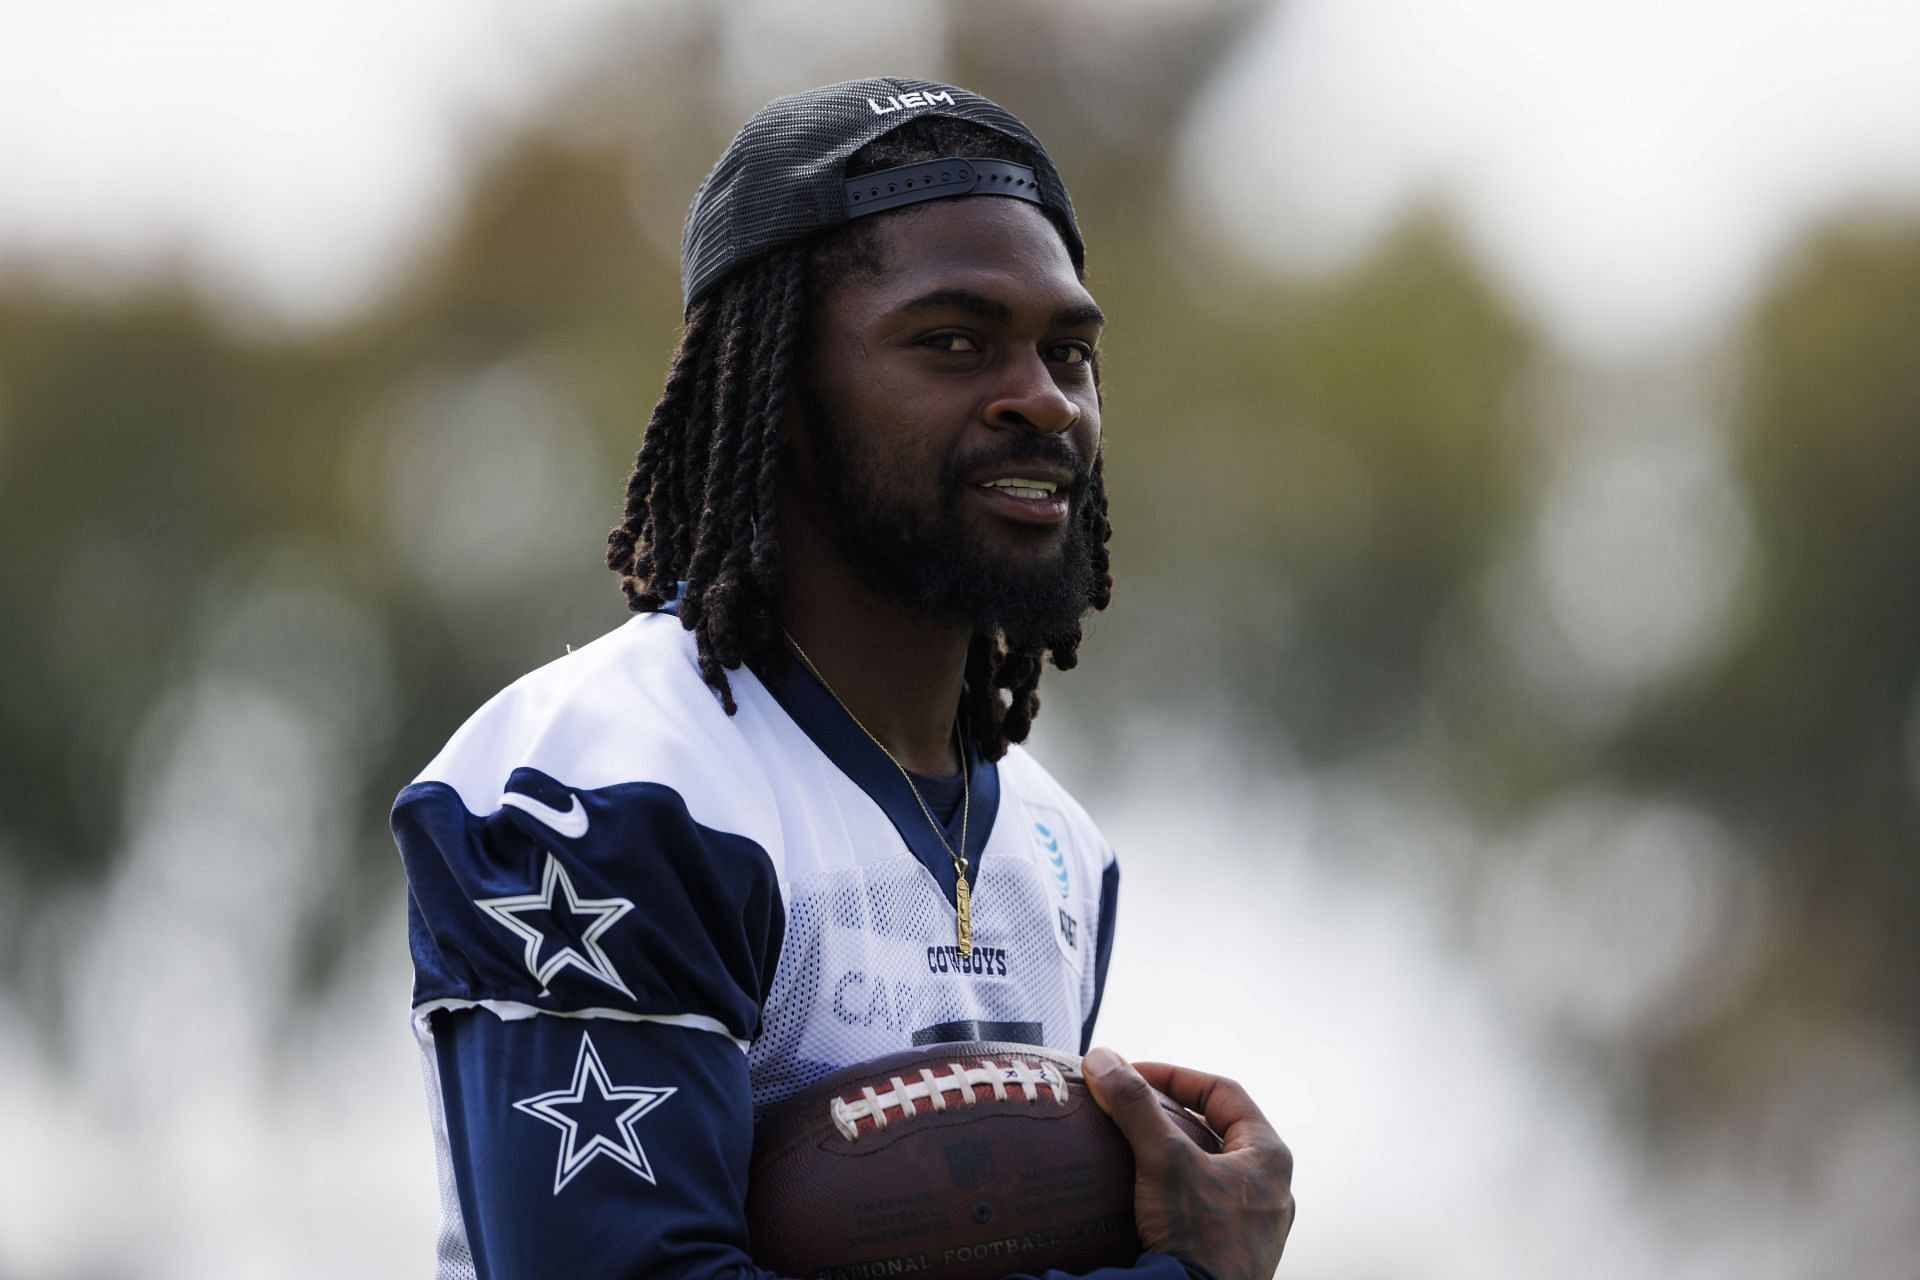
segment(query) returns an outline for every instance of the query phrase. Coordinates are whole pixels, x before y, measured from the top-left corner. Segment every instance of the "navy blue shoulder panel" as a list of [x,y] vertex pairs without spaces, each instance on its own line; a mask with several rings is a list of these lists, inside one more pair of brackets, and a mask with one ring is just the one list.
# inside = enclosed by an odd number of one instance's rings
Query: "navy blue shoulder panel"
[[1082,1027],[1081,1053],[1086,1053],[1091,1046],[1096,1020],[1103,1000],[1112,949],[1119,879],[1119,867],[1117,861],[1107,864],[1102,876],[1094,960],[1095,968],[1093,1000]]
[[401,792],[392,812],[392,828],[409,880],[410,934],[415,970],[414,1003],[493,1000],[520,1003],[555,1012],[602,1008],[649,1015],[697,1015],[713,1019],[739,1040],[753,1039],[777,966],[785,922],[775,869],[767,852],[750,839],[698,824],[675,789],[638,781],[589,791],[571,789],[535,769],[514,770],[499,808],[484,816],[471,813],[453,788],[438,782],[414,783]]

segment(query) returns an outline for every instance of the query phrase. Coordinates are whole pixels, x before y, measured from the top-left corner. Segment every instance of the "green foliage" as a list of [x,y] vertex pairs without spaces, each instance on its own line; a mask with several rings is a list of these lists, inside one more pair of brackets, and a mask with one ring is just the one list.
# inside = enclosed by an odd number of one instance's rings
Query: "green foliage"
[[[1364,748],[1399,730],[1419,700],[1429,637],[1450,603],[1481,570],[1520,510],[1519,438],[1510,390],[1529,365],[1534,341],[1484,285],[1441,223],[1426,219],[1409,225],[1350,275],[1310,285],[1256,278],[1194,282],[1180,274],[1184,257],[1161,241],[1121,246],[1119,265],[1103,259],[1095,286],[1116,321],[1106,347],[1110,403],[1107,424],[1122,579],[1107,642],[1126,649],[1135,630],[1163,633],[1154,665],[1178,674],[1174,651],[1192,645],[1196,615],[1203,620],[1219,690],[1255,732],[1277,723],[1315,755]],[[1195,692],[1141,668],[1129,685],[1177,704]]]
[[1913,981],[1920,949],[1920,659],[1920,363],[1913,354],[1920,323],[1920,227],[1881,222],[1842,224],[1808,243],[1752,318],[1739,433],[1740,463],[1754,522],[1761,582],[1745,631],[1724,662],[1689,695],[1658,707],[1616,749],[1628,771],[1712,805],[1772,863],[1780,890],[1796,904],[1763,999],[1807,1006],[1855,1006],[1888,1011],[1904,1028],[1920,1028],[1920,990]]
[[1754,515],[1761,586],[1743,638],[1694,696],[1659,709],[1628,746],[1652,771],[1675,772],[1777,836],[1808,843],[1808,864],[1860,872],[1872,863],[1913,890],[1920,887],[1920,869],[1910,855],[1920,834],[1911,733],[1920,669],[1920,369],[1912,356],[1913,335],[1920,331],[1920,234],[1911,225],[1838,228],[1808,246],[1755,315],[1749,339],[1743,413],[1738,433],[1741,468]]
[[120,835],[119,804],[129,754],[144,714],[183,672],[207,574],[236,548],[338,529],[337,509],[306,477],[330,460],[325,423],[340,411],[340,372],[317,352],[254,346],[222,333],[184,296],[173,294],[102,307],[29,296],[0,308],[0,546],[0,598],[6,601],[0,660],[21,677],[0,682],[0,733],[8,744],[6,769],[0,771],[0,845],[33,874],[97,874]]

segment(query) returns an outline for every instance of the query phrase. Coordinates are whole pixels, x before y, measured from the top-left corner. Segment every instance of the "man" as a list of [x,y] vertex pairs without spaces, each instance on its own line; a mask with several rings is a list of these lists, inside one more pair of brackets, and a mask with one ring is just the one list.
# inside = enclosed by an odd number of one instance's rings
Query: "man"
[[[1024,751],[1043,659],[1073,666],[1084,615],[1110,598],[1096,349],[1103,317],[1081,281],[1082,243],[1064,187],[1038,140],[1001,107],[953,86],[887,78],[833,86],[773,102],[746,124],[695,197],[684,234],[685,330],[645,434],[607,555],[636,614],[623,628],[519,680],[477,712],[395,804],[393,827],[409,875],[416,1026],[425,1057],[444,1187],[441,1276],[752,1276],[742,1209],[754,1114],[839,1067],[919,1044],[989,1038],[1085,1050],[1105,983],[1117,882],[1112,852],[1085,813]],[[1238,1086],[1194,1071],[1128,1064],[1102,1049],[1086,1059],[1095,1094],[1136,1147],[1143,1258],[1108,1277],[1253,1276],[1272,1271],[1291,1221],[1290,1157]],[[1177,1132],[1151,1099],[1148,1080],[1204,1113],[1227,1138],[1227,1154],[1207,1157]]]

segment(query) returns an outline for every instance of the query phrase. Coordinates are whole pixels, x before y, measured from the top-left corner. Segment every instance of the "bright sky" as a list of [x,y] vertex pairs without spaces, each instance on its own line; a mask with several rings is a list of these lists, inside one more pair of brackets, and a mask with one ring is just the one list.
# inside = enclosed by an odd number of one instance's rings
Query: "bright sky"
[[1807,223],[1849,202],[1920,204],[1920,6],[1905,0],[1621,0],[1583,4],[1534,0],[1453,0],[1444,6],[1392,0],[1293,0],[1278,7],[1194,121],[1195,158],[1213,208],[1224,211],[1240,246],[1297,267],[1358,252],[1413,201],[1442,200],[1457,213],[1484,258],[1533,309],[1572,341],[1614,350],[1699,333],[1745,301],[1759,274]]
[[[1229,228],[1228,246],[1292,270],[1357,254],[1399,213],[1422,200],[1446,201],[1509,289],[1570,342],[1607,352],[1707,332],[1745,302],[1765,266],[1807,221],[1851,200],[1920,203],[1920,7],[1904,0],[1616,0],[1603,6],[1516,0],[1288,0],[1246,41],[1190,126],[1203,216]],[[0,9],[0,256],[57,262],[79,279],[182,253],[221,288],[293,317],[325,316],[354,305],[432,225],[461,180],[463,130],[513,114],[588,50],[608,16],[652,5],[603,0],[428,0],[258,4],[219,0],[70,0]],[[938,47],[942,8],[930,0],[819,5],[799,24],[791,6],[741,2],[733,16],[757,38],[728,42],[732,79],[781,90],[816,62],[821,78],[844,74],[844,59],[925,63]],[[784,40],[778,68],[755,56],[773,19],[809,39]]]
[[582,51],[614,0],[402,0],[275,0],[62,0],[0,6],[0,257],[54,262],[79,282],[112,277],[130,265],[183,258],[217,287],[296,318],[323,318],[364,299],[383,273],[424,237],[459,189],[467,130],[517,114]]

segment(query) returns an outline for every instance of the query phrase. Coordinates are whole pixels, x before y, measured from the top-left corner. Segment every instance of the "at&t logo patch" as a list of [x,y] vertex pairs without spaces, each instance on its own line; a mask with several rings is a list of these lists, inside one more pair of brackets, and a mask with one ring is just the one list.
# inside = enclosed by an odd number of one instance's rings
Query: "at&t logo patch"
[[1059,840],[1045,823],[1034,822],[1036,841],[1050,870],[1059,895],[1063,900],[1068,897],[1070,888],[1069,875],[1064,855],[1061,850]]

